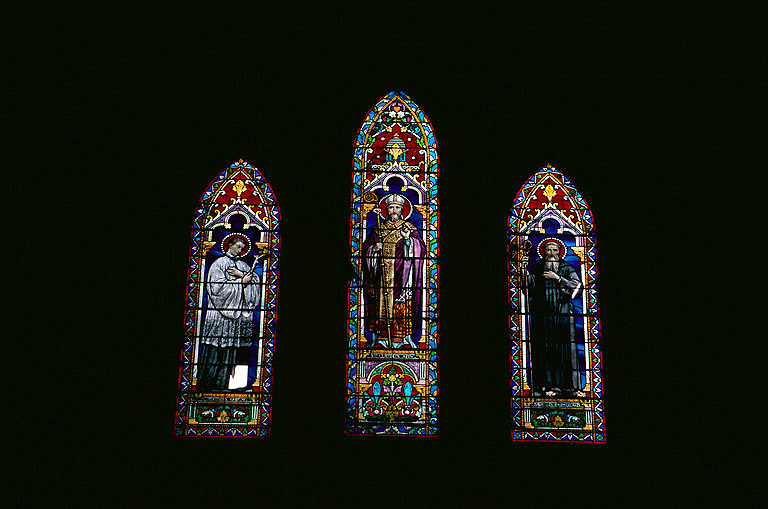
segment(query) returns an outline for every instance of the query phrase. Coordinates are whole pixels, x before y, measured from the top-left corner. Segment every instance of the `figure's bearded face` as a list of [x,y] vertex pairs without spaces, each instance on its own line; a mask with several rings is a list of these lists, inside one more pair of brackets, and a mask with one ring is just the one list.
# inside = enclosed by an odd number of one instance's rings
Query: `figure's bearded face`
[[393,222],[397,221],[401,217],[403,208],[402,205],[396,203],[392,203],[387,206],[387,216],[389,220]]
[[559,246],[554,243],[548,243],[544,249],[546,260],[551,261],[555,261],[559,260],[560,250]]

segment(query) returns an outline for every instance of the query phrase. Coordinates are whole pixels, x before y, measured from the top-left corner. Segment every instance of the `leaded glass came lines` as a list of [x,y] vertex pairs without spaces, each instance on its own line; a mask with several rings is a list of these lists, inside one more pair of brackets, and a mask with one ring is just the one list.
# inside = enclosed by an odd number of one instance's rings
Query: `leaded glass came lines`
[[508,223],[508,244],[509,324],[511,343],[511,400],[512,440],[605,443],[599,309],[597,298],[595,252],[595,230],[591,211],[577,189],[561,171],[548,164],[533,174],[522,187],[513,201]]
[[393,91],[381,98],[367,115],[355,139],[350,230],[351,261],[355,271],[348,288],[346,435],[409,435],[436,436],[438,421],[437,386],[438,302],[438,238],[439,224],[437,190],[438,169],[437,146],[433,130],[424,112],[405,93]]
[[206,189],[193,221],[184,325],[185,336],[180,369],[175,431],[177,436],[233,436],[266,437],[270,432],[272,381],[272,361],[274,356],[280,238],[280,212],[271,187],[256,168],[241,159],[223,170]]

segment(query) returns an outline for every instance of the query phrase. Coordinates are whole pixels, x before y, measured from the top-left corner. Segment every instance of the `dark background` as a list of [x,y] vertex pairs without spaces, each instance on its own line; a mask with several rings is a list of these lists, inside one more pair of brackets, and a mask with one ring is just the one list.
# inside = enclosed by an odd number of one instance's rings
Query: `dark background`
[[[700,314],[717,308],[714,294],[697,291],[692,268],[706,253],[708,165],[723,154],[716,120],[725,114],[717,98],[733,75],[716,44],[695,45],[682,29],[695,22],[683,15],[659,25],[617,12],[615,21],[574,12],[568,33],[541,17],[520,21],[511,10],[458,13],[450,23],[420,23],[416,13],[344,23],[330,11],[331,22],[286,15],[250,24],[233,12],[228,20],[196,24],[148,17],[140,23],[77,23],[45,51],[55,94],[38,96],[54,120],[37,127],[38,136],[54,138],[57,161],[50,180],[69,187],[57,194],[63,243],[77,237],[77,247],[61,254],[62,263],[79,263],[79,271],[60,275],[60,282],[76,290],[65,298],[75,308],[55,322],[61,340],[50,346],[53,399],[45,405],[58,424],[25,451],[31,480],[42,463],[57,473],[36,493],[56,497],[73,497],[86,507],[116,500],[128,505],[180,502],[277,506],[283,503],[430,506],[437,503],[552,505],[635,505],[641,500],[707,500],[707,480],[721,473],[723,453],[700,444],[718,441],[710,426],[722,403],[705,383],[716,380],[717,372],[702,365],[701,352],[713,357],[711,323]],[[440,158],[440,438],[351,438],[343,436],[345,329],[349,202],[354,135],[367,111],[390,89],[402,89],[425,110],[435,128]],[[172,436],[191,221],[200,195],[214,176],[239,157],[258,167],[271,184],[281,207],[283,236],[277,327],[272,435],[269,439],[179,439]],[[602,327],[607,445],[512,443],[509,436],[505,229],[508,207],[524,180],[547,161],[565,172],[586,199],[595,215]],[[695,246],[683,263],[680,246]]]

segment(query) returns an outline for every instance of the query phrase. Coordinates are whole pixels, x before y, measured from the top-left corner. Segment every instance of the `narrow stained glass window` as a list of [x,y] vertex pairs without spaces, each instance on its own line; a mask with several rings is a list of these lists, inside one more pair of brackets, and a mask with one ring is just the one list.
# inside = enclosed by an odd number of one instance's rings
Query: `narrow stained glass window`
[[548,164],[534,173],[522,187],[515,198],[508,221],[508,270],[510,313],[509,321],[511,341],[511,395],[512,439],[518,441],[605,442],[599,320],[596,280],[594,220],[589,208],[577,189],[562,172]]
[[437,392],[438,296],[438,172],[437,143],[429,120],[419,106],[404,93],[392,91],[378,101],[365,118],[355,140],[350,229],[351,259],[354,274],[350,281],[348,295],[347,411],[345,433],[351,435],[411,435],[436,436],[438,420]]
[[279,229],[280,214],[272,189],[257,169],[241,159],[221,172],[205,190],[193,220],[184,324],[184,344],[181,356],[175,434],[181,436],[238,436],[261,437],[269,435],[278,279]]

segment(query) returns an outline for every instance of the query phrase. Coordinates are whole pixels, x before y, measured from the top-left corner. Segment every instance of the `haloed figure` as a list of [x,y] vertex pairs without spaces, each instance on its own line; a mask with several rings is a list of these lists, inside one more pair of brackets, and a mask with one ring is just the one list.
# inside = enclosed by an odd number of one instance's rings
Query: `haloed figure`
[[542,259],[533,264],[526,277],[529,292],[531,317],[530,328],[532,371],[532,386],[536,392],[542,392],[548,396],[555,396],[565,391],[581,398],[585,396],[582,390],[577,348],[573,299],[580,294],[582,286],[577,273],[572,265],[561,260],[561,247],[558,242],[550,241],[544,244]]
[[421,299],[423,258],[427,248],[415,225],[402,218],[405,198],[397,194],[391,194],[385,198],[386,210],[386,220],[381,222],[371,229],[363,245],[364,259],[364,283],[366,287],[366,324],[372,338],[372,346],[378,345],[390,348],[398,348],[404,346],[416,348],[415,340],[421,324]]
[[203,390],[220,390],[229,388],[229,377],[234,374],[235,365],[243,364],[248,349],[253,343],[254,310],[259,300],[259,278],[239,256],[247,246],[246,241],[239,237],[232,237],[227,246],[225,254],[213,262],[209,270],[206,285],[208,302],[200,341],[201,345],[198,363],[198,389]]

